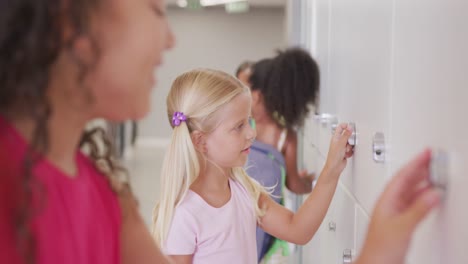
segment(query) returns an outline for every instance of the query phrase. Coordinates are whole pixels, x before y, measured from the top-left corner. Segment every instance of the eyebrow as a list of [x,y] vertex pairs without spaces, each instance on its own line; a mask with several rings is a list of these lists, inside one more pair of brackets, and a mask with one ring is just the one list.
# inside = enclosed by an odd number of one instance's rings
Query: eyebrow
[[243,117],[242,119],[234,123],[234,126],[236,126],[244,122],[245,120]]

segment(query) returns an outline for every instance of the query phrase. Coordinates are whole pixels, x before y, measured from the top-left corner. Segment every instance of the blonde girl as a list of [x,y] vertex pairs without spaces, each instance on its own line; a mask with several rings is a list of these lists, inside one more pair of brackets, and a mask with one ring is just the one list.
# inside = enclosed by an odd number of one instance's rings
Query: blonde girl
[[177,263],[257,263],[255,231],[257,224],[269,233],[284,240],[298,244],[305,244],[311,239],[322,221],[328,208],[340,175],[352,153],[346,151],[349,147],[347,141],[352,132],[344,125],[340,125],[332,139],[328,159],[314,190],[297,213],[293,213],[272,200],[264,188],[246,174],[243,168],[256,133],[249,124],[251,107],[251,96],[248,88],[235,78],[222,72],[205,69],[200,69],[184,73],[175,80],[167,98],[168,116],[173,128],[171,143],[165,157],[161,175],[161,200],[155,209],[154,228],[154,236],[164,251]]

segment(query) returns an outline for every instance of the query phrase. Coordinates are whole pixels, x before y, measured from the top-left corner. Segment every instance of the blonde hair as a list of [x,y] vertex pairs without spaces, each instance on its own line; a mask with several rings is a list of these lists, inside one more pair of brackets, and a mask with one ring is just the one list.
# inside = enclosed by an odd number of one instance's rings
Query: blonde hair
[[[153,211],[153,235],[160,246],[164,244],[168,234],[176,207],[182,202],[190,187],[200,173],[200,157],[193,144],[190,133],[195,130],[206,132],[210,132],[214,130],[221,119],[215,113],[241,93],[249,93],[249,89],[238,80],[224,72],[206,69],[197,69],[185,73],[176,78],[167,97],[167,108],[169,121],[173,129],[171,141],[164,159],[161,173],[160,200]],[[265,189],[257,182],[248,176],[243,168],[231,168],[231,178],[240,183],[250,194],[257,219],[265,213],[258,207],[258,201],[261,193],[266,193]],[[172,124],[172,117],[175,112],[182,112],[187,116],[187,120],[174,128]]]

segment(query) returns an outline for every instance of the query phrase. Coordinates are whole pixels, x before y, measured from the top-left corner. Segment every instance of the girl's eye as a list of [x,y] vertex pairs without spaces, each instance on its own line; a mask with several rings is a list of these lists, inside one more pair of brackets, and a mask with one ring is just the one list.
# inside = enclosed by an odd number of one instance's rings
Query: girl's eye
[[240,124],[237,128],[237,130],[241,130],[244,126],[244,123]]

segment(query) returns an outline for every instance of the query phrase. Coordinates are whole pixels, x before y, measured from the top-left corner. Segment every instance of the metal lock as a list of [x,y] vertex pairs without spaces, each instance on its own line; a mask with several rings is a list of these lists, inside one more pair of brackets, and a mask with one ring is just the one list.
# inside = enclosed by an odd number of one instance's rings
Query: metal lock
[[314,120],[319,122],[324,126],[326,126],[328,124],[338,123],[337,122],[338,120],[336,116],[331,114],[325,113],[321,113],[323,114],[316,115],[314,116]]
[[344,264],[351,263],[352,263],[352,250],[350,249],[345,249],[343,252],[343,262]]
[[352,122],[348,124],[352,129],[352,134],[348,140],[348,144],[352,146],[356,146],[357,142],[357,134],[356,127],[355,123]]
[[[356,127],[355,123],[352,123],[352,122],[348,124],[352,129],[352,134],[348,141],[348,144],[352,145],[350,146],[355,146],[357,142],[356,141]],[[337,127],[338,125],[337,121],[336,123],[331,124],[331,134],[334,135]]]
[[432,185],[440,189],[445,191],[448,185],[449,167],[449,157],[448,153],[442,150],[434,150],[432,153],[430,168],[430,181]]
[[372,152],[373,150],[373,158],[375,162],[380,163],[384,163],[385,161],[385,138],[383,133],[379,132],[376,132],[373,138]]
[[331,127],[331,134],[334,135],[337,127],[338,125],[338,123],[334,123],[336,124],[332,124]]

